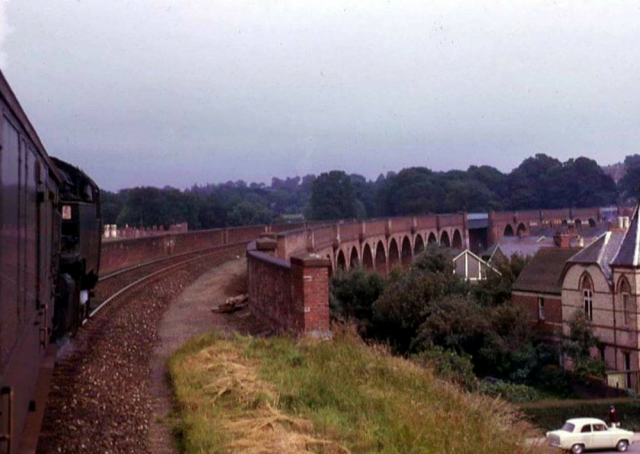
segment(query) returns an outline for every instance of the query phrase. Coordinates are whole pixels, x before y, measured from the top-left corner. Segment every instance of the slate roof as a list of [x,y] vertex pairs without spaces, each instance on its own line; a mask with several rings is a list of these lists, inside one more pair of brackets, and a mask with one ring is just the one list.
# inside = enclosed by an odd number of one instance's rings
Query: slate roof
[[582,250],[569,259],[566,263],[587,264],[594,264],[598,265],[607,279],[611,282],[612,278],[611,264],[622,244],[626,234],[625,232],[618,232],[610,231],[603,234]]
[[524,268],[512,286],[512,291],[520,291],[561,295],[562,286],[561,281],[561,275],[568,260],[582,249],[578,248],[544,247],[539,249],[535,255]]
[[524,240],[526,241],[511,242],[511,241],[497,243],[490,247],[480,255],[490,261],[497,249],[500,249],[505,256],[510,259],[514,256],[518,255],[524,258],[534,256],[540,249],[552,246],[552,243],[538,243]]
[[611,265],[616,266],[630,266],[634,267],[639,265],[640,229],[638,217],[638,207],[636,207],[628,230],[625,235],[621,245],[617,253],[611,262]]

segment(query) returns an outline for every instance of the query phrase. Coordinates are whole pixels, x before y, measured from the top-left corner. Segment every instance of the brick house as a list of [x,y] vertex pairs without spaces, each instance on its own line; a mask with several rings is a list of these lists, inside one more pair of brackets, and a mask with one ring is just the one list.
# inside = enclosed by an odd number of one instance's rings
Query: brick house
[[553,342],[560,342],[563,330],[562,305],[562,289],[561,276],[568,260],[581,250],[579,248],[546,247],[540,249],[525,267],[512,286],[512,303],[523,310],[537,330],[547,339]]

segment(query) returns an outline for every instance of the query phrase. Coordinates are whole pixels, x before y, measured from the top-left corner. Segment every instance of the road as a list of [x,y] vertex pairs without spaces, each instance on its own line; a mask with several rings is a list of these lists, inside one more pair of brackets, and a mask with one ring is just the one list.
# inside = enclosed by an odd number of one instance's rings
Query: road
[[[634,437],[634,444],[629,447],[627,453],[631,453],[640,454],[640,433],[636,433]],[[611,454],[618,453],[618,451],[614,449],[612,450],[607,450],[587,451],[588,453],[605,454]],[[546,445],[542,445],[539,452],[547,454],[550,452],[555,453],[560,453],[563,451],[558,450],[556,451],[548,449]]]

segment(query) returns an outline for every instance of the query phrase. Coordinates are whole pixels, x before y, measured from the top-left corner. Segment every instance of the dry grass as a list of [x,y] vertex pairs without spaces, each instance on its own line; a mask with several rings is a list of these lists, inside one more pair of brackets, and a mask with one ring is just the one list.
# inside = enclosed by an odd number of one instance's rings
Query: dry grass
[[[277,408],[278,393],[265,382],[257,378],[254,365],[239,355],[236,347],[229,341],[219,340],[212,346],[204,349],[180,362],[172,361],[172,372],[178,384],[187,373],[189,385],[186,389],[181,387],[178,396],[182,412],[196,417],[196,421],[189,417],[191,427],[186,430],[194,433],[207,433],[197,425],[211,423],[225,437],[212,437],[213,445],[206,440],[201,443],[191,439],[183,439],[183,448],[188,452],[239,452],[249,454],[280,453],[284,454],[324,452],[330,454],[351,453],[347,449],[334,441],[315,436],[312,422],[306,419],[285,414]],[[207,446],[205,451],[200,450],[201,446]]]
[[195,339],[174,355],[169,364],[180,413],[178,428],[183,452],[188,453],[362,453],[520,453],[533,452],[533,448],[525,446],[524,440],[530,433],[530,428],[519,420],[512,407],[501,401],[469,394],[438,380],[428,371],[379,349],[371,349],[352,337],[339,336],[331,342],[297,341],[287,338],[257,339],[211,335]]

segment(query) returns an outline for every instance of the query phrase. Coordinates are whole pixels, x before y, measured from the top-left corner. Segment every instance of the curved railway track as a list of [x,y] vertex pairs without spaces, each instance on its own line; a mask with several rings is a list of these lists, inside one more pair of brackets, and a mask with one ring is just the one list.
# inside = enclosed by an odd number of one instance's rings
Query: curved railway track
[[101,277],[96,288],[89,315],[89,319],[84,321],[83,326],[90,319],[96,316],[99,312],[113,301],[127,292],[148,281],[165,273],[227,251],[242,248],[242,255],[247,242],[241,242],[221,246],[217,246],[160,258],[129,267],[114,271]]
[[147,383],[149,375],[148,361],[154,345],[158,322],[169,302],[200,274],[211,268],[244,255],[246,243],[242,242],[162,258],[111,273],[101,278],[97,286],[89,321],[61,351],[52,378],[50,395],[38,444],[38,453],[110,452],[145,453],[149,452],[145,445],[150,410]]

